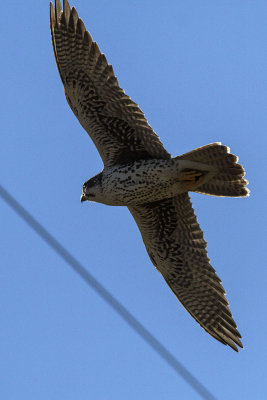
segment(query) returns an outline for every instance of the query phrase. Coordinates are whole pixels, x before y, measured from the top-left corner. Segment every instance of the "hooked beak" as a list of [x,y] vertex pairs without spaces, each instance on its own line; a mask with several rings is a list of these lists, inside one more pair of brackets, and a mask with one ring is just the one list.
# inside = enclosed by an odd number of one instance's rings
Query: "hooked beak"
[[87,200],[87,199],[84,193],[83,192],[80,198],[80,201],[83,202]]

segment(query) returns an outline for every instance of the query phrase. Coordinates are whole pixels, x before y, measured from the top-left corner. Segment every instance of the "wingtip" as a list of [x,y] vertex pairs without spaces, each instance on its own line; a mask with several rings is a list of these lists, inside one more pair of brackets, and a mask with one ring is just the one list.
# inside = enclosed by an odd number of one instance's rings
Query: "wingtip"
[[57,26],[59,26],[60,22],[60,17],[62,12],[62,8],[60,0],[55,0],[55,21]]
[[55,10],[54,6],[52,2],[50,2],[50,23],[51,27],[55,25]]
[[64,12],[70,12],[70,6],[68,0],[63,0],[63,8]]
[[214,329],[216,336],[213,333],[212,336],[216,339],[222,343],[231,347],[234,351],[239,352],[238,346],[243,349],[243,345],[239,337],[241,338],[241,337],[240,333],[236,330],[235,334],[229,331],[226,327],[223,326],[219,328],[221,329]]
[[77,34],[79,34],[82,38],[83,40],[84,34],[86,30],[85,26],[82,20],[79,18],[77,22]]
[[65,16],[66,22],[68,23],[70,17],[71,9],[70,11],[70,6],[68,2],[68,0],[63,0],[63,12]]
[[79,20],[78,14],[75,8],[73,6],[70,11],[69,24],[69,28],[74,32],[76,32],[78,20]]
[[238,353],[239,351],[236,345],[232,342],[233,343],[227,343],[234,351]]
[[55,7],[57,12],[60,13],[62,10],[62,8],[60,0],[55,0]]
[[78,18],[79,18],[77,10],[76,11],[75,7],[72,7],[71,12],[73,16],[73,17],[77,23]]
[[[245,348],[244,347],[241,341],[237,338],[235,338],[234,341],[227,343],[231,348],[237,352],[241,351],[239,350],[241,349]],[[239,347],[239,349],[236,345],[236,343]]]

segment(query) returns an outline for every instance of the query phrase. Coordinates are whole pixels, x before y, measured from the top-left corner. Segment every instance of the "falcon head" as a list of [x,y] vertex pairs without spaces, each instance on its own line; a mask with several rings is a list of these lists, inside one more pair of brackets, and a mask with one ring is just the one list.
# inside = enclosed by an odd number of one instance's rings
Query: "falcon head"
[[84,183],[83,186],[81,198],[80,197],[81,202],[88,201],[97,201],[98,195],[102,193],[102,172],[95,176]]

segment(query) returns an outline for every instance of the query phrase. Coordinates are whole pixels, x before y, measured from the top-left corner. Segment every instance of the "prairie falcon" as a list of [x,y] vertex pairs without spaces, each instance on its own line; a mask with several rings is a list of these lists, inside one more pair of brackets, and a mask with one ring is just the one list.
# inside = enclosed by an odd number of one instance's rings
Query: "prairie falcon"
[[72,110],[95,144],[104,163],[103,171],[83,184],[81,201],[89,200],[110,205],[127,206],[138,226],[151,261],[163,277],[178,299],[195,320],[212,336],[222,343],[238,351],[237,346],[243,347],[240,340],[241,336],[232,317],[221,281],[210,264],[206,249],[206,243],[190,202],[189,191],[218,196],[244,197],[249,194],[244,177],[245,173],[241,165],[237,164],[238,158],[229,152],[229,148],[218,143],[213,143],[174,158],[165,150],[158,137],[148,123],[138,105],[131,100],[120,87],[111,67],[86,29],[75,8],[71,9],[67,0],[63,0],[63,11],[59,0],[55,0],[55,8],[50,2],[50,22],[55,59],[64,88],[67,101]]

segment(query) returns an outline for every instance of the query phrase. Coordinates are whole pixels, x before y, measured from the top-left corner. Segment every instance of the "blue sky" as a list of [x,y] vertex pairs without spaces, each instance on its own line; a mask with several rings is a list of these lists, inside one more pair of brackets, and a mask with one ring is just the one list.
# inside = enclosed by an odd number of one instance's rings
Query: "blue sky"
[[[194,194],[192,200],[207,241],[211,262],[224,284],[233,314],[243,338],[244,349],[238,354],[214,340],[200,328],[178,302],[149,260],[134,221],[126,209],[91,203],[80,204],[82,183],[102,169],[102,162],[94,146],[67,105],[52,50],[49,26],[49,0],[6,2],[1,6],[1,115],[0,158],[1,184],[26,208],[121,302],[219,399],[264,399],[266,360],[266,266],[265,171],[266,165],[267,99],[266,1],[134,1],[75,0],[74,5],[93,37],[107,57],[127,94],[140,105],[152,127],[160,136],[167,150],[176,155],[217,140],[227,144],[245,167],[250,184],[251,196],[245,199],[216,198]],[[200,399],[198,395],[99,298],[4,202],[0,200],[1,291],[0,368],[0,397],[4,399],[129,399],[143,398],[164,399]]]

